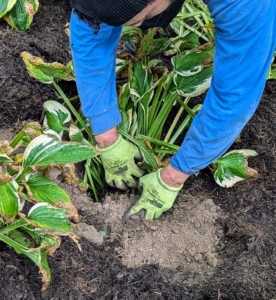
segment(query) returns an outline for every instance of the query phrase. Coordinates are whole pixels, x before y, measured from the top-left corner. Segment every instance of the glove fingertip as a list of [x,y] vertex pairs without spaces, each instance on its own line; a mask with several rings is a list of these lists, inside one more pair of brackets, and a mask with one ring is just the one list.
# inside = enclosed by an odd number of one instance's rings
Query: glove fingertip
[[132,212],[131,212],[133,208],[133,207],[127,211],[123,216],[122,218],[124,222],[125,221],[128,220],[131,216],[136,214],[140,212],[140,210]]

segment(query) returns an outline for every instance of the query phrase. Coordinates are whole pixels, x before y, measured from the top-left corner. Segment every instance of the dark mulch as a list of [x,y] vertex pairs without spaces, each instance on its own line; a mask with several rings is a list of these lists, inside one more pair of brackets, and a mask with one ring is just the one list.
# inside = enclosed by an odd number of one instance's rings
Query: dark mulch
[[[241,141],[232,147],[255,149],[260,154],[250,160],[250,165],[259,171],[260,176],[238,184],[233,188],[227,190],[219,187],[215,184],[208,169],[202,171],[198,177],[189,179],[185,187],[193,196],[211,198],[229,215],[224,225],[225,231],[224,246],[219,254],[224,264],[218,266],[213,278],[206,283],[204,288],[168,285],[165,278],[173,271],[149,265],[134,269],[127,269],[121,264],[120,259],[114,252],[117,242],[105,242],[103,246],[98,247],[82,241],[83,250],[81,254],[71,241],[65,239],[54,257],[49,258],[53,279],[51,285],[45,293],[40,292],[41,284],[37,268],[30,260],[13,252],[4,245],[0,243],[0,299],[71,299],[206,299],[273,299],[276,294],[276,187],[275,183],[276,179],[275,143],[276,139],[276,82],[272,81],[267,83],[261,103],[255,115],[242,132]],[[69,19],[70,9],[68,0],[40,0],[40,9],[30,30],[23,32],[18,32],[9,28],[4,22],[0,22],[0,85],[1,89],[0,100],[0,128],[17,128],[25,120],[42,120],[42,105],[45,100],[58,99],[53,87],[41,84],[28,76],[20,56],[21,51],[27,51],[49,62],[58,61],[66,64],[70,59],[69,40],[64,31],[64,26]],[[75,85],[64,84],[63,87],[69,96],[75,93]],[[117,275],[123,271],[127,273],[122,277]]]

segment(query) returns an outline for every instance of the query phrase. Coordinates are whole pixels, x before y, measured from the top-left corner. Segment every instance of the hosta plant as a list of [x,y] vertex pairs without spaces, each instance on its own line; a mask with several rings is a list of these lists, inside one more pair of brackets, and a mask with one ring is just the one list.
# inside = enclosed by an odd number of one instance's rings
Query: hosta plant
[[[123,32],[124,39],[136,47],[130,46],[131,55],[124,56],[122,53],[117,61],[116,72],[126,79],[126,83],[118,86],[118,100],[122,117],[122,121],[118,129],[121,134],[138,146],[144,159],[139,166],[149,172],[168,164],[168,156],[173,154],[180,148],[175,143],[178,138],[184,135],[184,131],[187,130],[195,115],[201,109],[201,103],[189,108],[188,104],[191,98],[199,96],[209,88],[213,67],[213,58],[214,44],[210,42],[200,46],[198,39],[193,33],[186,37],[186,41],[182,41],[181,46],[172,43],[166,38],[155,37],[158,32],[163,33],[158,29],[150,29],[144,37],[140,29],[127,27]],[[75,80],[72,63],[65,65],[57,63],[46,63],[40,58],[34,56],[24,51],[21,55],[31,76],[44,83],[53,85],[64,101],[64,106],[70,110],[74,117],[75,135],[79,140],[89,144],[96,145],[88,123],[81,113],[76,111],[71,102],[62,91],[58,85],[58,80]],[[97,201],[97,191],[105,186],[102,166],[99,158],[87,160],[85,164],[85,173],[83,184],[87,183],[94,193]],[[155,55],[166,49],[171,54],[172,70],[170,71],[163,64],[162,60]],[[64,131],[72,131],[59,122],[49,120],[44,125],[59,134]],[[59,117],[66,118],[61,112]],[[46,119],[48,117],[46,106]]]
[[15,29],[20,30],[24,30],[28,29],[31,24],[33,20],[33,17],[37,11],[39,7],[39,3],[38,0],[1,0],[0,7],[0,19],[2,18],[11,26]]
[[79,222],[79,216],[67,193],[48,177],[52,168],[61,168],[74,163],[82,161],[97,155],[96,151],[93,147],[79,143],[61,141],[58,134],[49,130],[46,134],[38,123],[31,123],[23,128],[11,142],[5,141],[0,141],[0,240],[13,248],[17,253],[26,255],[37,265],[41,274],[43,283],[42,290],[46,289],[51,280],[51,274],[47,259],[47,254],[52,255],[60,244],[60,236],[69,236],[77,241],[72,231],[72,226],[69,220]]

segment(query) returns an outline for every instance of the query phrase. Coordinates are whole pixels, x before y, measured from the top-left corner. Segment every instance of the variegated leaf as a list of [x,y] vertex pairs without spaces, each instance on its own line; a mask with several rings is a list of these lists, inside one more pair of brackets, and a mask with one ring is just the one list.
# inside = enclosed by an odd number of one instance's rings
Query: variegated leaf
[[12,9],[16,2],[16,0],[1,0],[0,3],[0,18],[1,18],[8,12]]
[[53,130],[59,134],[61,137],[63,132],[63,131],[67,129],[64,125],[66,123],[70,121],[71,119],[71,114],[69,110],[67,109],[62,105],[56,101],[52,100],[47,100],[49,101],[44,102],[43,106],[46,113],[46,115],[44,121],[44,125],[45,127]]
[[181,96],[186,97],[195,97],[202,94],[204,92],[209,88],[211,80],[212,73],[213,71],[213,67],[207,67],[209,68],[205,68],[193,75],[188,76],[184,76],[177,74],[174,75],[174,82],[176,86],[178,94]]
[[248,167],[248,160],[247,162],[248,157],[257,155],[257,151],[244,149],[242,150],[234,150],[227,153],[222,157],[216,160],[214,164],[216,168],[216,172],[214,174],[215,181],[221,186],[227,188],[231,187],[236,183],[240,181],[244,180],[250,177],[256,177],[258,173],[253,169]]
[[4,17],[8,24],[14,28],[20,30],[24,30],[28,29],[33,20],[33,17],[37,11],[39,7],[39,3],[38,0],[17,0],[15,4],[14,4],[12,8]]
[[47,135],[44,134],[31,141],[24,153],[23,160],[23,167],[32,166],[46,166],[56,164],[61,164],[74,163],[82,161],[97,155],[97,153],[94,147],[84,145],[80,145],[73,143],[68,143],[57,140]]
[[28,174],[26,177],[26,184],[28,189],[31,194],[31,198],[32,197],[38,202],[46,202],[52,205],[56,205],[54,204],[59,201],[64,203],[66,204],[70,204],[70,199],[67,193],[54,182],[51,180],[43,176],[36,174]]
[[73,142],[77,142],[81,143],[83,140],[83,135],[80,129],[76,126],[72,124],[71,124],[69,129],[69,133],[70,141]]
[[69,221],[67,217],[67,213],[66,210],[56,208],[52,206],[47,203],[39,203],[35,205],[34,205],[29,212],[27,217],[31,222],[37,226],[42,229],[46,229],[52,231],[56,233],[69,233],[71,230],[71,226]]

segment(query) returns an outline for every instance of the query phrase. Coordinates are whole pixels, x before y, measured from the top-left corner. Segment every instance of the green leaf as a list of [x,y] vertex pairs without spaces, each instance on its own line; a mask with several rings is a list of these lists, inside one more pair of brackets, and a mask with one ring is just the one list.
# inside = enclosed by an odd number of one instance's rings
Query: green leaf
[[30,248],[32,244],[30,240],[28,239],[27,238],[24,234],[17,230],[11,230],[13,231],[9,232],[8,236],[20,244],[24,246]]
[[99,234],[104,237],[106,234],[106,232],[104,231],[99,231]]
[[144,162],[148,164],[155,169],[158,169],[159,167],[159,166],[156,160],[156,157],[152,150],[149,150],[143,140],[138,140],[134,138],[133,138],[125,132],[120,129],[118,129],[119,134],[120,133],[129,140],[136,145],[137,145],[140,151],[143,158]]
[[235,183],[243,180],[253,176],[257,176],[257,171],[253,169],[248,167],[248,163],[247,158],[251,156],[256,156],[257,152],[253,150],[242,149],[244,150],[234,150],[229,152],[222,157],[218,159],[214,162],[214,166],[217,168],[214,174],[214,179],[220,186],[228,188],[228,187],[232,187]]
[[202,94],[204,92],[209,88],[213,71],[213,67],[211,66],[212,67],[205,68],[193,75],[189,76],[183,76],[176,73],[174,76],[174,82],[177,88],[177,91],[180,96],[187,97],[195,97]]
[[0,153],[0,164],[4,162],[13,162],[13,161],[8,155],[4,153]]
[[203,70],[204,67],[209,65],[212,63],[213,53],[213,47],[209,48],[208,48],[203,51],[199,51],[191,52],[187,51],[183,54],[180,55],[173,58],[172,59],[172,63],[174,67],[174,72],[182,76],[190,76],[195,74]]
[[20,199],[17,192],[18,188],[18,187],[17,183],[13,180],[10,181],[0,185],[0,214],[4,216],[6,218],[13,218],[17,214],[21,207],[20,206]]
[[116,61],[116,73],[119,74],[124,68],[126,66],[130,63],[129,62],[128,60],[124,60],[117,58]]
[[9,11],[10,11],[15,4],[16,2],[16,0],[1,0],[0,5],[0,18],[1,18]]
[[70,141],[73,142],[77,142],[81,143],[83,140],[83,135],[81,130],[76,126],[72,124],[71,124],[69,129],[69,133]]
[[34,66],[46,75],[57,79],[68,81],[74,81],[75,77],[70,67],[65,66],[62,64],[57,62],[49,63],[45,63],[43,60],[33,56],[33,60],[31,62]]
[[17,0],[15,4],[12,8],[4,17],[4,18],[8,23],[11,26],[16,29],[20,30],[24,30],[28,29],[33,20],[33,17],[37,11],[39,7],[39,3],[38,0]]
[[28,214],[28,219],[37,226],[42,229],[45,229],[60,233],[67,233],[71,231],[71,228],[70,223],[67,217],[66,216],[67,212],[65,210],[53,207],[47,203],[38,203],[32,207]]
[[59,141],[47,135],[44,134],[31,141],[24,153],[23,160],[23,167],[32,166],[47,166],[53,164],[65,164],[76,163],[87,159],[93,157],[97,155],[95,148],[91,146],[81,145]]
[[69,110],[67,109],[62,105],[56,101],[52,100],[51,100],[44,102],[43,106],[45,111],[46,111],[46,115],[44,121],[44,125],[45,127],[53,130],[59,134],[61,136],[62,136],[63,130],[67,130],[67,128],[63,125],[66,123],[70,121],[71,119],[71,114]]
[[138,98],[142,96],[152,87],[153,81],[153,77],[150,71],[150,70],[145,67],[139,62],[135,60],[133,63],[133,70],[132,79],[130,83],[130,94]]
[[25,51],[21,53],[21,56],[25,64],[27,69],[32,77],[41,82],[47,84],[51,84],[55,81],[54,80],[53,76],[49,76],[47,75],[42,71],[38,68],[36,66],[37,63],[43,63],[43,59],[39,58],[33,56],[29,53]]
[[49,179],[37,174],[30,174],[26,176],[26,183],[30,192],[37,202],[46,202],[54,206],[57,201],[60,201],[66,204],[70,204],[70,199],[67,193],[55,183]]
[[161,28],[157,27],[149,29],[141,42],[137,55],[138,57],[152,54],[156,54],[164,49],[167,41],[167,38],[164,38],[154,39],[154,34],[155,36],[157,32],[162,33],[163,33],[163,30]]

